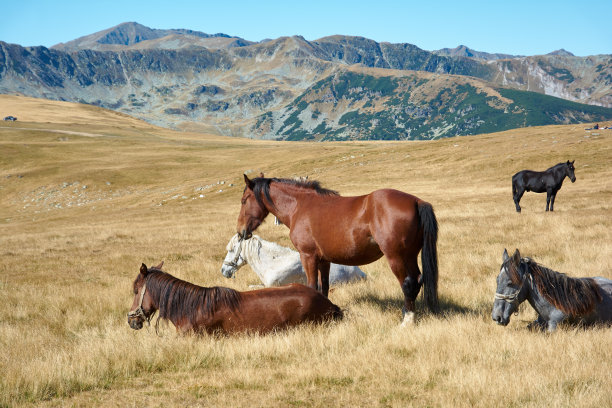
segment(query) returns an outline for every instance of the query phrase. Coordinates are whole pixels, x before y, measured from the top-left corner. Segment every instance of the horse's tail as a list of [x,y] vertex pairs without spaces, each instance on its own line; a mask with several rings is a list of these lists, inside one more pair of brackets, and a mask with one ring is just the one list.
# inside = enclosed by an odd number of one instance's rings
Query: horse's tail
[[427,202],[420,201],[418,204],[419,224],[423,232],[423,246],[421,255],[423,286],[424,300],[429,310],[435,313],[438,312],[439,307],[438,300],[438,272],[437,249],[438,224],[434,212],[433,207]]

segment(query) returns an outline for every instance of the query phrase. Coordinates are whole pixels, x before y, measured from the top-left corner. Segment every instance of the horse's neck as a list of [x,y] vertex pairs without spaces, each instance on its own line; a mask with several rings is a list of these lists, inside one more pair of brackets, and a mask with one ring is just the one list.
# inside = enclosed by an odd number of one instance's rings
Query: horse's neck
[[558,310],[555,306],[548,301],[539,291],[530,270],[525,277],[526,281],[525,284],[528,288],[527,300],[540,316],[544,318],[545,320],[549,320],[553,313]]
[[553,177],[556,184],[561,184],[564,180],[567,174],[566,175],[565,166],[563,165],[561,166],[556,166],[552,168]]
[[265,274],[274,271],[287,269],[289,265],[291,265],[296,262],[296,258],[299,263],[299,254],[289,248],[283,247],[277,244],[257,238],[252,237],[246,249],[245,258],[259,277],[263,278]]
[[279,221],[289,228],[291,228],[291,217],[295,211],[300,195],[304,193],[300,187],[284,184],[280,182],[275,182],[270,184],[270,194],[275,207],[268,206],[267,210],[277,217]]

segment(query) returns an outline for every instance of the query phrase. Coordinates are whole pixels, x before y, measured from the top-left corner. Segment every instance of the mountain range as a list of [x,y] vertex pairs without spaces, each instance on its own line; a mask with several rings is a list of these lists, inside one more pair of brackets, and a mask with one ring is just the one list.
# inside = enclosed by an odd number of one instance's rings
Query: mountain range
[[299,35],[255,42],[224,34],[209,34],[183,29],[158,30],[135,23],[124,23],[112,28],[51,47],[25,47],[0,41],[0,93],[14,94],[92,104],[123,112],[161,126],[245,137],[295,140],[424,139],[488,132],[535,125],[612,120],[612,55],[577,57],[564,50],[538,56],[516,56],[475,51],[463,46],[429,52],[411,44],[380,43],[366,38],[336,35],[309,42]]

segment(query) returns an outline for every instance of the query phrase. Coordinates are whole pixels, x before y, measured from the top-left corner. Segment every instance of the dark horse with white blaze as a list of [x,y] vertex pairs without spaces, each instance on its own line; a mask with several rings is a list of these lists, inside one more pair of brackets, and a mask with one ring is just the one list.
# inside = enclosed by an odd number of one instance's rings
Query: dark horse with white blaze
[[[328,293],[330,262],[347,265],[362,265],[370,263],[385,255],[393,272],[398,280],[404,295],[404,324],[414,320],[415,300],[423,284],[425,303],[431,311],[438,311],[437,283],[438,279],[437,250],[437,238],[438,226],[432,206],[419,198],[393,189],[381,189],[366,195],[351,197],[342,197],[337,192],[322,188],[317,181],[257,177],[251,180],[245,175],[246,186],[241,200],[242,204],[237,224],[237,233],[247,240],[270,212],[290,229],[290,239],[299,253],[310,287],[317,288],[319,277],[321,284],[320,290],[326,297]],[[419,269],[417,257],[422,249],[423,275]]]
[[343,312],[325,297],[311,288],[300,284],[242,292],[223,287],[201,287],[179,279],[161,270],[162,264],[149,268],[143,263],[133,285],[134,300],[128,318],[128,324],[135,330],[141,329],[145,321],[149,321],[158,309],[159,311],[158,322],[160,318],[171,320],[179,333],[221,333],[226,334],[244,332],[264,333],[308,322],[315,323],[343,318]]
[[502,264],[497,279],[497,286],[492,313],[492,319],[501,325],[508,325],[511,314],[518,310],[518,305],[527,300],[538,314],[538,318],[528,326],[531,328],[554,331],[560,322],[566,320],[572,323],[594,324],[599,323],[612,324],[612,280],[601,277],[587,278],[572,278],[537,264],[533,259],[521,258],[518,248],[511,258],[504,249]]
[[554,202],[557,194],[566,176],[569,177],[573,184],[576,180],[575,174],[574,161],[564,163],[560,163],[542,172],[527,170],[523,170],[515,174],[512,178],[512,187],[513,197],[517,212],[522,212],[519,203],[525,191],[532,191],[538,193],[547,192],[547,198],[546,211],[553,211]]

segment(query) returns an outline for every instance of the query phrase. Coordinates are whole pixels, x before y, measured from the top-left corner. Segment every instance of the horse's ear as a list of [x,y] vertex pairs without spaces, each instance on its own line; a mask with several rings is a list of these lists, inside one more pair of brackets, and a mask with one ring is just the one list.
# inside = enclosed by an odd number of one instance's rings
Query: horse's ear
[[252,179],[251,181],[245,173],[244,176],[245,183],[248,188],[252,190],[254,185]]
[[515,249],[515,253],[513,254],[513,258],[514,262],[519,263],[521,258],[521,257],[520,253],[518,249]]
[[164,261],[160,261],[162,262],[156,266],[152,267],[155,269],[161,270],[164,263]]
[[571,161],[572,166],[573,165],[575,161],[574,159],[573,161]]
[[260,172],[260,178],[264,178],[264,173],[262,172]]
[[503,256],[503,262],[506,262],[509,258],[509,256],[507,250],[508,249],[504,249]]
[[144,276],[146,276],[148,272],[148,268],[147,267],[143,262],[140,268],[140,273]]

